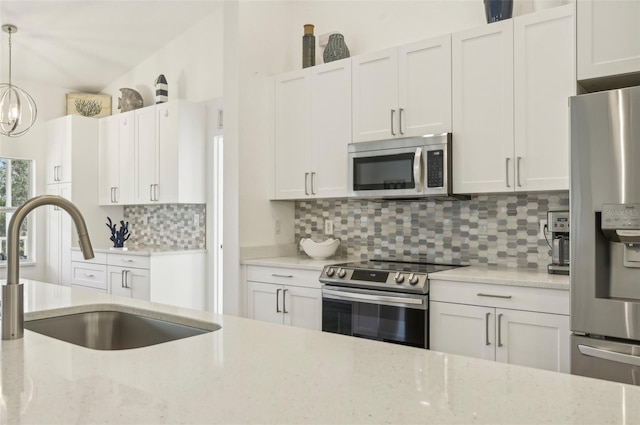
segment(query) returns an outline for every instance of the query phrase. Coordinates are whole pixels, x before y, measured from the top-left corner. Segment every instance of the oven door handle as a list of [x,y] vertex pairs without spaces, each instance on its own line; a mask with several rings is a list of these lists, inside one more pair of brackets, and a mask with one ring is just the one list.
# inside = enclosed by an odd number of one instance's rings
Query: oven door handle
[[327,289],[323,289],[322,292],[323,298],[327,298],[350,301],[361,301],[371,303],[377,303],[382,302],[401,307],[406,306],[424,306],[425,304],[423,299],[404,297],[397,297],[384,295],[359,293],[355,292],[339,291]]
[[424,184],[423,185],[424,176],[423,163],[422,156],[423,152],[421,147],[417,147],[415,152],[413,170],[413,175],[415,184],[416,192],[421,193],[423,192]]

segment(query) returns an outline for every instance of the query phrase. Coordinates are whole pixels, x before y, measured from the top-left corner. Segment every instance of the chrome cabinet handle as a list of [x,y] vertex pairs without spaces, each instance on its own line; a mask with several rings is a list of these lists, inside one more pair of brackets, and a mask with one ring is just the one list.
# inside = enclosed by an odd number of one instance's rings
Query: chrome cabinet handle
[[152,200],[156,201],[159,201],[158,190],[158,184],[153,184],[153,189],[154,199]]
[[518,156],[517,158],[516,169],[517,183],[518,187],[522,187],[521,183],[520,174],[520,165],[522,157]]
[[275,274],[273,274],[271,275],[274,277],[291,278],[294,276],[292,275]]
[[486,344],[487,346],[491,345],[491,344],[489,340],[489,321],[490,313],[486,313],[485,318],[485,328]]
[[511,187],[509,181],[509,163],[510,159],[508,156],[506,159],[506,187]]
[[121,259],[121,262],[129,263],[133,263],[133,260],[129,259]]
[[91,278],[96,277],[92,274],[86,274],[85,272],[84,277]]
[[503,315],[501,312],[499,315],[498,313],[498,347],[502,347],[503,345],[501,341],[501,319]]
[[149,193],[150,197],[150,201],[153,201],[153,184],[150,184],[150,191]]
[[110,202],[113,203],[114,203],[114,189],[112,186],[110,189]]
[[282,312],[281,311],[279,307],[279,294],[282,289],[278,288],[276,292],[276,312],[278,313]]
[[394,131],[394,118],[395,110],[393,109],[391,109],[390,122],[391,120],[391,135],[395,136],[396,134]]
[[121,287],[124,288],[125,288],[125,270],[122,270],[121,273]]
[[418,147],[415,152],[413,168],[413,174],[416,190],[416,192],[421,193],[423,190],[423,169],[422,152],[422,148]]
[[402,122],[402,118],[404,110],[403,108],[399,108],[399,131],[400,135],[403,135]]
[[54,170],[53,171],[54,175],[54,179],[52,180],[56,181],[59,181],[58,172],[58,166],[54,166]]
[[309,174],[311,174],[307,172],[306,174],[305,172],[305,195],[309,195],[308,186],[308,182]]
[[315,192],[315,172],[311,172],[311,181],[310,179],[311,185],[310,184],[311,189],[311,194],[313,195],[317,194]]
[[118,187],[114,187],[114,202],[117,203],[118,203],[119,197],[119,189]]
[[510,295],[496,295],[492,294],[478,293],[477,296],[484,297],[488,297],[506,299],[510,299],[513,297]]
[[288,314],[288,311],[286,309],[286,294],[288,290],[289,289],[284,289],[283,292],[283,313]]

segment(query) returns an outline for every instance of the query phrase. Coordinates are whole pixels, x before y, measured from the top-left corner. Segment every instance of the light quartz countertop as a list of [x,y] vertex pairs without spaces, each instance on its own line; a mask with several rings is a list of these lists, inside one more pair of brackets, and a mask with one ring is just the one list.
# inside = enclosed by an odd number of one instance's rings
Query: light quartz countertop
[[563,275],[555,275],[549,274],[545,271],[532,269],[513,269],[489,267],[477,266],[467,266],[429,274],[429,280],[440,280],[481,283],[500,285],[518,286],[565,290],[569,290],[570,286],[570,281],[569,276]]
[[489,424],[544,423],[571,424],[640,423],[640,387],[446,354],[410,347],[156,304],[25,280],[26,320],[58,314],[90,310],[94,308],[137,312],[139,308],[151,310],[160,318],[166,314],[183,316],[192,321],[216,322],[223,327],[218,331],[167,343],[132,350],[100,351],[69,344],[26,330],[23,339],[0,342],[0,356],[2,399],[0,406],[0,422],[61,424],[80,423],[235,423],[341,423],[460,423]]
[[[130,248],[126,249],[128,250],[112,249],[94,248],[94,252],[98,253],[115,254],[135,255],[140,256],[163,255],[175,255],[193,253],[207,253],[206,249],[198,249],[182,250],[174,248],[162,246],[148,246],[150,247]],[[72,251],[80,251],[80,247],[72,247]]]
[[[552,289],[569,290],[570,284],[569,276],[551,275],[545,271],[532,269],[514,269],[479,266],[466,266],[430,274],[429,278],[433,280],[447,280],[517,286],[544,288]],[[294,257],[280,257],[245,260],[241,264],[264,266],[316,270],[321,271],[325,265],[342,263],[361,260],[347,259],[338,259],[314,260],[306,256],[298,256]]]

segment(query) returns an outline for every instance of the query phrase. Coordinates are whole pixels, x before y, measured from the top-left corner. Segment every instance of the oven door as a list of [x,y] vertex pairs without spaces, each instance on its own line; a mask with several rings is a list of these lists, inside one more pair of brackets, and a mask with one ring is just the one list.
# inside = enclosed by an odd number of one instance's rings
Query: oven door
[[355,288],[349,288],[324,285],[322,291],[322,331],[329,332],[424,348],[428,348],[428,295],[414,295],[372,290]]

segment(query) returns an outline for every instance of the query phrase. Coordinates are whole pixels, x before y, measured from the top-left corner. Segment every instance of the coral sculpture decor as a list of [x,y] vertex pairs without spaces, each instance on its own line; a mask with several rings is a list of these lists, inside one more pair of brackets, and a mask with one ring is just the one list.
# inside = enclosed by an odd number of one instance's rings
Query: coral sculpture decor
[[110,218],[111,217],[107,217],[108,221],[106,224],[111,230],[111,235],[110,239],[114,244],[114,248],[123,248],[124,242],[128,240],[130,236],[130,233],[128,227],[129,223],[122,220],[120,222],[120,228],[121,229],[117,230],[117,224],[114,224]]

